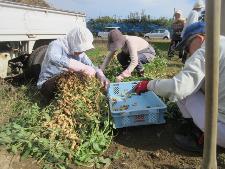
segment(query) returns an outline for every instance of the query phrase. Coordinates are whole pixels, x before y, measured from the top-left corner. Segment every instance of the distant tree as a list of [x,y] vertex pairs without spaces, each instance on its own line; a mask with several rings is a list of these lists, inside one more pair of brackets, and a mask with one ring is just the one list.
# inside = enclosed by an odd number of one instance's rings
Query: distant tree
[[144,23],[148,23],[150,20],[150,15],[146,15],[145,12],[146,11],[142,9],[141,14],[141,22]]
[[127,18],[123,19],[121,19],[115,15],[113,17],[107,16],[100,17],[96,19],[90,19],[87,23],[88,28],[92,30],[90,31],[97,33],[98,31],[102,31],[106,26],[119,26],[123,32],[124,33],[125,32],[128,34],[138,34],[148,32],[154,29],[161,27],[168,28],[168,29],[171,27],[173,20],[172,18],[170,19],[163,17],[162,17],[155,19],[151,18],[151,16],[146,14],[144,10],[140,11],[142,12],[130,12]]
[[138,12],[130,12],[129,16],[128,14],[128,19],[125,21],[132,23],[138,23],[139,22],[141,18]]
[[102,16],[104,17],[100,17],[95,20],[96,23],[109,23],[116,22],[118,21],[114,18],[109,16]]
[[157,19],[152,19],[151,22],[153,24],[160,25],[158,26],[170,27],[172,25],[173,19],[171,18],[172,19],[168,19],[164,17],[161,17]]
[[148,21],[152,20],[151,19],[150,15],[147,15],[147,16]]

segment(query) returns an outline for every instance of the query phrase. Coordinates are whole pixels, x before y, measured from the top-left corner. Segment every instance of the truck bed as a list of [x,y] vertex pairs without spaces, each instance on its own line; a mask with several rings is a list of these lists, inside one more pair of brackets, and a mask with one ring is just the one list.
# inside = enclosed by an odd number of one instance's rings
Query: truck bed
[[29,5],[18,3],[7,1],[0,1],[0,18],[4,18],[0,25],[0,41],[26,41],[42,39],[53,39],[66,34],[70,30],[77,24],[82,25],[86,25],[85,18],[85,14],[80,12],[73,12],[61,10],[50,8],[40,7]]

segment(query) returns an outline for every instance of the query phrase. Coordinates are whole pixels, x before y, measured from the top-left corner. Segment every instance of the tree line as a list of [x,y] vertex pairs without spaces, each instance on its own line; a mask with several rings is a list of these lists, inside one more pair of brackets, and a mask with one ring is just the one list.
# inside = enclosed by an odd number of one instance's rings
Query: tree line
[[165,28],[170,30],[174,18],[170,18],[162,17],[156,19],[151,17],[150,15],[145,14],[144,10],[140,11],[142,12],[130,12],[128,16],[127,17],[122,19],[114,14],[113,18],[112,16],[105,16],[99,17],[95,19],[90,19],[87,23],[88,28],[95,34],[99,31],[101,31],[107,26],[118,26],[120,27],[122,32],[126,34],[142,34],[158,28]]

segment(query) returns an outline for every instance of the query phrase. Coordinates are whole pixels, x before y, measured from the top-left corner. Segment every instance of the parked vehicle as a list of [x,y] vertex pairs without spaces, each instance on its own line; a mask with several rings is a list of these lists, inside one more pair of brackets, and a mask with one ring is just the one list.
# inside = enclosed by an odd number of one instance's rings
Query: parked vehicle
[[108,34],[111,30],[116,29],[120,30],[120,27],[105,27],[103,31],[98,32],[98,37],[105,38],[109,37],[108,36]]
[[25,63],[29,66],[36,64],[39,68],[43,59],[44,55],[49,43],[53,40],[65,35],[76,25],[78,24],[86,26],[85,17],[86,17],[84,13],[76,12],[72,12],[54,9],[50,8],[40,7],[7,1],[0,1],[0,18],[4,18],[4,23],[0,24],[0,67],[1,65],[0,73],[0,77],[4,78],[7,76],[7,72],[8,62],[10,67],[16,68],[21,67],[22,69],[25,68]]
[[170,39],[170,32],[166,29],[156,29],[154,30],[149,33],[144,34],[144,37],[147,38],[151,38],[154,39],[152,38],[165,39]]

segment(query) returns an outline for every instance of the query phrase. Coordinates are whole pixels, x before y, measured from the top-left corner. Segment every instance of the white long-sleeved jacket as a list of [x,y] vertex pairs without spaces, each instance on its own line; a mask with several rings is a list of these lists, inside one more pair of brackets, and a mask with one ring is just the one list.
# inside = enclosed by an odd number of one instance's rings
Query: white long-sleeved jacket
[[[186,62],[183,69],[176,75],[171,79],[167,79],[151,80],[148,84],[148,89],[153,91],[160,96],[169,98],[172,101],[176,101],[184,99],[187,96],[201,89],[204,91],[205,85],[204,87],[205,73],[205,43],[203,43],[200,49],[197,50]],[[220,48],[219,71],[219,105],[218,109],[219,115],[219,121],[221,121],[225,124],[225,37],[221,35],[220,42]]]

